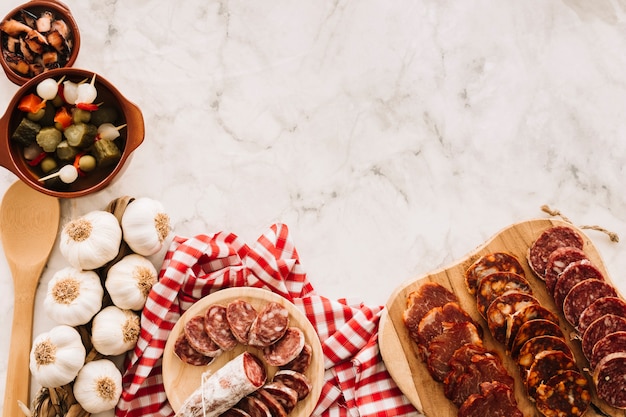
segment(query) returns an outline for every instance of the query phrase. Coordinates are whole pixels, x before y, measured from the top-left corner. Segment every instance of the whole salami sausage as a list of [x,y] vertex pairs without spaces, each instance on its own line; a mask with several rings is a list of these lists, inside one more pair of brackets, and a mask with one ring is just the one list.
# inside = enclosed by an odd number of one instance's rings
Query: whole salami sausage
[[268,302],[265,306],[258,314],[250,328],[248,343],[252,346],[263,348],[269,346],[279,340],[285,333],[289,325],[289,312],[284,306],[276,302]]
[[471,395],[458,410],[458,417],[523,417],[523,413],[518,408],[513,389],[505,384],[497,382],[486,382],[481,385],[481,393]]
[[541,384],[547,381],[554,376],[559,374],[567,370],[578,370],[574,359],[566,353],[561,351],[545,351],[537,354],[527,373],[525,382],[528,395],[532,398],[536,399],[537,390]]
[[477,286],[481,278],[496,272],[509,272],[524,276],[525,273],[523,268],[517,258],[511,254],[504,252],[497,252],[484,255],[474,262],[465,272],[465,278],[466,286],[470,294],[475,294],[476,292]]
[[496,298],[489,307],[486,314],[486,318],[489,329],[495,340],[504,345],[506,341],[508,318],[509,317],[531,304],[539,304],[538,300],[531,295],[521,292],[509,292]]
[[617,352],[608,355],[599,362],[594,371],[593,380],[595,384],[598,397],[604,400],[613,407],[622,409],[626,409],[626,352]]
[[423,317],[433,308],[442,306],[450,302],[458,302],[456,295],[440,284],[433,282],[426,282],[407,296],[407,306],[403,313],[403,321],[412,340],[418,342],[418,326]]
[[588,259],[586,254],[582,250],[575,247],[561,247],[554,250],[548,259],[545,274],[545,284],[549,294],[553,294],[556,282],[559,276],[565,269],[569,265],[576,262]]
[[193,317],[187,321],[184,326],[184,333],[189,344],[197,351],[209,357],[217,357],[223,352],[219,346],[213,341],[205,331],[204,318],[201,314]]
[[582,350],[586,358],[590,359],[592,357],[593,349],[597,342],[608,334],[620,331],[626,331],[626,318],[612,314],[607,314],[594,321],[586,330],[582,338]]
[[584,375],[575,370],[567,370],[552,377],[537,388],[535,397],[537,409],[546,417],[572,416],[581,416],[585,413],[591,402],[591,395],[588,382]]
[[616,331],[605,336],[596,342],[592,350],[592,354],[589,360],[591,368],[594,369],[602,359],[612,353],[619,352],[626,352],[626,331]]
[[304,347],[305,343],[305,336],[301,329],[294,327],[289,327],[283,336],[279,340],[263,349],[263,357],[268,364],[274,366],[283,366],[297,358]]
[[498,297],[508,292],[516,291],[532,295],[532,290],[528,281],[522,276],[518,274],[507,272],[497,272],[486,276],[481,279],[478,284],[476,294],[477,309],[481,316],[486,319],[486,311],[494,300]]
[[176,414],[176,417],[215,417],[232,407],[245,397],[261,387],[266,382],[266,371],[260,360],[248,352],[244,352],[228,362],[204,381],[185,401]]
[[595,301],[582,312],[580,316],[577,330],[581,334],[583,334],[589,325],[594,321],[606,314],[612,314],[624,317],[626,317],[626,302],[620,298],[616,297],[603,297]]
[[184,333],[181,334],[176,341],[174,347],[174,351],[175,355],[181,359],[185,363],[195,366],[203,366],[207,365],[212,362],[213,358],[205,355],[195,350],[189,343]]
[[226,318],[232,333],[239,343],[244,344],[248,344],[249,332],[250,328],[255,319],[258,314],[256,310],[251,304],[244,300],[238,299],[232,301],[227,305]]
[[577,327],[580,316],[584,310],[596,300],[601,298],[610,296],[615,297],[617,296],[616,290],[609,284],[604,281],[593,279],[587,279],[573,286],[565,298],[563,305],[563,313],[566,319],[572,326]]
[[233,349],[237,346],[238,342],[231,331],[227,318],[227,311],[226,307],[217,304],[209,307],[205,313],[204,318],[204,327],[206,332],[213,341],[224,351],[229,351]]
[[528,261],[531,268],[540,279],[545,279],[545,273],[549,257],[555,250],[561,247],[574,247],[582,250],[584,245],[584,241],[580,235],[573,229],[565,226],[557,226],[545,230],[531,246],[528,253]]
[[564,300],[571,289],[578,283],[588,279],[597,279],[603,281],[605,280],[604,276],[601,271],[587,260],[583,260],[581,261],[570,264],[557,279],[553,293],[553,297],[558,308],[562,308]]

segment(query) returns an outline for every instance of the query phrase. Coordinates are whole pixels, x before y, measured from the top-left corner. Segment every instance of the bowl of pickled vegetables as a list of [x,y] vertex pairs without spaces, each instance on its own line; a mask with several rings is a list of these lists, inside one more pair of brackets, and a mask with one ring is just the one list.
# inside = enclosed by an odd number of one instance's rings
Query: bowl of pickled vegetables
[[144,141],[145,131],[143,116],[139,108],[123,96],[115,86],[98,74],[77,68],[52,69],[35,77],[22,86],[14,96],[0,122],[0,165],[12,172],[34,189],[46,194],[62,198],[79,197],[105,188],[120,172],[132,153]]
[[77,57],[80,45],[80,33],[76,22],[67,6],[59,0],[31,0],[26,3],[10,11],[0,23],[0,41],[1,51],[0,62],[8,78],[17,85],[22,85],[34,77],[51,69],[68,67],[72,66]]

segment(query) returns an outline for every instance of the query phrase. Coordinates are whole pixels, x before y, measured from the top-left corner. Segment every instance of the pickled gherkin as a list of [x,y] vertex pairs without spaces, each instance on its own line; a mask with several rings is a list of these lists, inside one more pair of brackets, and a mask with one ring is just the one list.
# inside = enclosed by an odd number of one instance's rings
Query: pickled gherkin
[[70,146],[67,140],[62,140],[64,141],[60,142],[56,148],[56,154],[59,159],[63,161],[73,161],[78,153],[78,149],[74,147]]
[[54,127],[46,127],[41,129],[38,133],[36,137],[37,144],[46,152],[54,152],[59,144],[62,140],[62,133]]
[[87,148],[93,144],[97,134],[97,127],[91,124],[77,123],[70,126],[65,129],[64,134],[70,146],[81,148]]
[[97,140],[93,146],[93,152],[92,152],[96,159],[98,167],[104,167],[116,164],[121,158],[121,152],[117,146],[113,141],[109,140]]
[[24,117],[12,135],[11,139],[19,144],[24,147],[26,147],[34,143],[35,143],[37,135],[41,129],[41,126],[37,123],[28,119],[29,118]]

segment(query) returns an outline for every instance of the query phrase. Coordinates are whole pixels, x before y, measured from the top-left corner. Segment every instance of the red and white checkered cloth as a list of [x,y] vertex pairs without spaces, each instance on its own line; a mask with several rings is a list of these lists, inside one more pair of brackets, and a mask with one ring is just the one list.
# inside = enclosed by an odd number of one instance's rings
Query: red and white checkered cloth
[[288,299],[304,312],[315,328],[322,342],[325,364],[325,383],[318,403],[312,415],[327,417],[349,417],[418,416],[419,414],[397,387],[387,371],[379,353],[377,335],[381,306],[350,305],[344,300],[335,301],[316,295],[304,272],[286,226],[276,223],[250,247],[234,234],[220,233],[211,236],[201,235],[188,239],[176,237],[165,257],[158,283],[154,285],[141,317],[141,333],[139,341],[129,358],[123,378],[123,394],[116,410],[116,417],[154,416],[170,416],[174,414],[165,395],[161,373],[161,358],[169,334],[179,317],[195,302],[213,292],[229,287],[248,286],[268,289]]

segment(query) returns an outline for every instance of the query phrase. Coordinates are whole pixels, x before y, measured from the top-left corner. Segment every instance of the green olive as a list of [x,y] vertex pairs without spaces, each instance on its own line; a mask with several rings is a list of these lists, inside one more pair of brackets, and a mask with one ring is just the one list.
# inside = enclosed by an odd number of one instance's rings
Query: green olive
[[89,172],[95,169],[96,167],[96,160],[94,156],[90,155],[86,154],[88,155],[84,155],[79,158],[79,169],[85,172]]
[[73,123],[87,123],[90,121],[91,117],[91,112],[77,108],[73,108],[72,111],[72,115]]
[[40,166],[42,170],[44,173],[48,173],[57,168],[57,163],[53,157],[48,156],[41,161]]
[[32,121],[40,121],[44,116],[46,111],[45,107],[41,109],[34,113],[28,112],[26,115],[27,118]]
[[53,100],[52,99],[52,104],[57,108],[61,107],[64,103],[64,102],[63,98],[59,95],[57,94]]

